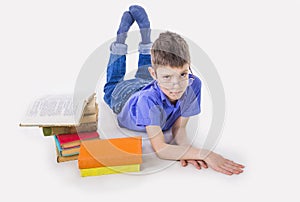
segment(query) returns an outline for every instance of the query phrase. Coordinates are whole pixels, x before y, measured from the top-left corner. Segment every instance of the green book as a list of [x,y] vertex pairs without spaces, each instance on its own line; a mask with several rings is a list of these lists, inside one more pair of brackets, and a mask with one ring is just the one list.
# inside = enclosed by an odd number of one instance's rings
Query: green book
[[69,126],[53,127],[42,127],[42,129],[44,136],[49,136],[61,134],[79,133],[80,132],[90,132],[97,131],[97,122],[93,123],[87,123],[81,124],[78,126],[77,127],[73,126]]

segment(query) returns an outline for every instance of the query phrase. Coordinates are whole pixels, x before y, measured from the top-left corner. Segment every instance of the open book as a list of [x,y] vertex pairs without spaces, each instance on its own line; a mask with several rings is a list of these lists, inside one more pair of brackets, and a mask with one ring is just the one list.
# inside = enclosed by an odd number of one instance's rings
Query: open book
[[20,124],[20,126],[37,126],[41,127],[66,126],[78,126],[80,123],[84,113],[83,113],[85,108],[87,104],[95,98],[95,93],[94,93],[88,97],[74,96],[72,94],[50,95],[44,96],[38,99],[31,104],[28,109],[23,119]]

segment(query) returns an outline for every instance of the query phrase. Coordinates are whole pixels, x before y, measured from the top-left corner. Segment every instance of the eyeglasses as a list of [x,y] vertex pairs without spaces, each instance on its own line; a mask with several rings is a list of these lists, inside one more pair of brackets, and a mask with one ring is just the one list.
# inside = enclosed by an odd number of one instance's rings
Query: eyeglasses
[[187,73],[183,73],[177,76],[172,74],[168,75],[170,74],[163,75],[162,77],[158,77],[156,72],[156,76],[159,84],[163,87],[168,89],[172,89],[173,88],[177,85],[182,88],[183,88],[192,84],[194,80],[194,75],[190,67],[189,66],[189,70],[191,73],[192,78],[189,78],[189,74]]

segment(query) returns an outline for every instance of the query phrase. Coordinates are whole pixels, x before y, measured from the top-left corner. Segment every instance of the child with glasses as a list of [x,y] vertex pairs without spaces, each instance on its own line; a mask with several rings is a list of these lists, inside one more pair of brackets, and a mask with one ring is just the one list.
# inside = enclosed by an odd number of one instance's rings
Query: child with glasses
[[[228,175],[239,174],[243,171],[244,166],[227,159],[213,152],[198,148],[193,147],[189,144],[186,133],[186,127],[189,117],[196,115],[200,113],[201,89],[201,82],[199,78],[192,74],[190,66],[191,63],[188,45],[182,37],[175,33],[168,31],[160,34],[158,38],[152,43],[150,37],[151,31],[150,24],[146,11],[140,6],[134,5],[129,7],[129,11],[124,12],[121,21],[117,34],[116,41],[111,44],[110,49],[110,56],[107,68],[107,81],[104,87],[104,100],[117,115],[119,126],[132,130],[139,131],[146,131],[151,142],[152,146],[158,157],[171,160],[180,160],[183,167],[190,163],[198,169],[210,167],[217,171]],[[139,46],[139,58],[137,71],[133,79],[125,80],[127,47],[126,40],[128,30],[135,21],[136,21],[140,29],[141,39]],[[165,143],[163,131],[172,130],[172,134],[177,145]]]

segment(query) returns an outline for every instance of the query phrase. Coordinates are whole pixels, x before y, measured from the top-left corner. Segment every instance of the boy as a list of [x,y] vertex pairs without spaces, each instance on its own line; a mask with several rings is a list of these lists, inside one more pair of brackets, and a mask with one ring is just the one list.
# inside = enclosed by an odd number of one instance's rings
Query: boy
[[[117,34],[117,38],[110,48],[111,53],[107,69],[107,82],[104,87],[104,100],[117,115],[119,126],[138,131],[146,131],[154,150],[159,158],[173,160],[180,160],[182,165],[192,164],[198,169],[210,167],[219,172],[229,175],[242,173],[244,166],[224,158],[216,153],[193,147],[188,142],[185,128],[189,119],[189,117],[200,113],[201,82],[200,79],[193,75],[190,68],[190,58],[188,46],[186,42],[182,37],[175,33],[169,32],[161,33],[158,39],[152,44],[150,38],[151,29],[148,17],[144,9],[139,5],[130,6],[129,11],[124,12]],[[138,69],[134,79],[127,80],[123,81],[126,70],[126,62],[127,46],[125,43],[128,31],[135,20],[140,28],[141,37],[142,41],[139,45],[139,56]],[[163,131],[171,129],[177,145],[165,143]]]

